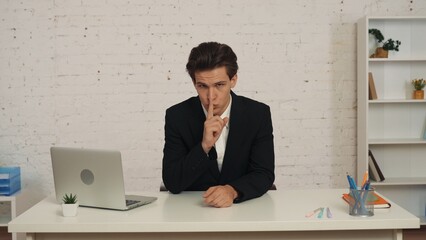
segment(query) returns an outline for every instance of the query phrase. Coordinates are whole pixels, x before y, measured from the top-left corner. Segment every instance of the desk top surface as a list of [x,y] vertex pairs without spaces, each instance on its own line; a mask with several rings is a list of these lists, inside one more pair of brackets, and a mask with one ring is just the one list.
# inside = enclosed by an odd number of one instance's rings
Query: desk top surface
[[[186,192],[176,195],[166,192],[157,192],[144,195],[157,196],[158,200],[153,203],[127,211],[118,211],[80,207],[76,217],[63,217],[60,204],[56,202],[54,196],[48,197],[9,223],[9,232],[215,232],[238,231],[288,231],[335,230],[386,229],[396,229],[419,228],[419,219],[393,202],[391,209],[381,210],[376,209],[374,217],[356,217],[348,215],[348,204],[341,199],[342,195],[348,189],[320,189],[316,190],[284,190],[270,191],[261,197],[221,209],[205,206],[202,201],[202,192]],[[319,207],[329,207],[333,213],[333,218],[327,218],[326,213],[320,220],[315,216],[306,219],[305,214]]]

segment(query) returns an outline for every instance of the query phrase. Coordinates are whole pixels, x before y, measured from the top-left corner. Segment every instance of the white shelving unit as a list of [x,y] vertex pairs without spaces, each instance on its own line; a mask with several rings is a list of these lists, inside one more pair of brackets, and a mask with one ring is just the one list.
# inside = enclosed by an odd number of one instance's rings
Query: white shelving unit
[[[2,210],[0,214],[0,227],[3,228],[7,228],[8,224],[11,220],[17,216],[16,206],[17,200],[17,195],[12,195],[14,196],[0,196],[0,204],[4,206],[1,207]],[[13,235],[12,233],[12,239],[15,240],[17,239],[17,236],[15,232]]]
[[[25,189],[20,191],[16,193],[11,196],[0,196],[0,228],[5,228],[1,230],[4,230],[7,232],[8,224],[11,220],[18,216],[39,201],[41,196],[39,196],[33,192]],[[19,233],[12,233],[12,240],[22,240],[26,239],[25,234]],[[4,239],[2,234],[0,237],[1,240]]]
[[[426,17],[365,17],[358,21],[358,143],[357,182],[361,183],[363,174],[368,170],[368,150],[371,150],[386,179],[382,182],[372,183],[375,188],[389,198],[419,217],[422,225],[426,225],[426,141],[423,137],[426,127],[426,100],[412,100],[413,88],[410,81],[415,78],[421,78],[426,79]],[[399,52],[391,51],[388,59],[369,58],[377,46],[374,37],[368,34],[369,28],[377,28],[382,32],[386,40],[390,38],[402,41]],[[373,74],[378,100],[368,100],[368,72]]]

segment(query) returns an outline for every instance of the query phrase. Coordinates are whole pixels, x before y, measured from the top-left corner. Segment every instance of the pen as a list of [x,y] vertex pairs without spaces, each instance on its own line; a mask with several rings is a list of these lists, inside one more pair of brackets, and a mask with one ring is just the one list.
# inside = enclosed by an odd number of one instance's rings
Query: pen
[[[358,188],[356,184],[354,179],[348,174],[347,176],[350,186],[351,189],[355,191],[352,191],[351,190],[351,194],[355,201],[354,207],[359,205],[362,209],[365,209],[365,207],[361,202],[364,198],[360,195],[358,191],[357,192]],[[366,186],[361,186],[364,187],[368,187]]]
[[332,214],[330,209],[331,208],[327,207],[327,216],[328,218],[332,218]]
[[349,174],[347,174],[347,178],[350,188],[351,189],[352,189],[352,185]]
[[318,218],[322,218],[324,212],[324,208],[322,207],[321,206],[321,210],[317,217]]
[[363,177],[363,179],[362,186],[363,186],[367,183],[368,177],[368,171],[366,171]]
[[363,188],[365,190],[369,190],[370,187],[370,183],[371,182],[367,181]]
[[347,175],[347,178],[351,189],[357,189],[357,187],[354,180],[353,179],[350,175]]
[[306,214],[305,217],[308,217],[306,218],[310,217],[315,214],[322,209],[320,208],[322,207],[318,208]]
[[353,177],[351,176],[350,175],[351,182],[352,180],[353,187],[354,189],[358,189],[358,187]]

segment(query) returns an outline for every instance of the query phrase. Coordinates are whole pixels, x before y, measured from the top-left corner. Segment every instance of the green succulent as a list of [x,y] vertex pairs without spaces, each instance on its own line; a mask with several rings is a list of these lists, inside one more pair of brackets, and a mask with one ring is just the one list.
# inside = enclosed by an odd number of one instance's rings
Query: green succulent
[[71,192],[69,195],[67,194],[64,195],[63,199],[62,199],[65,204],[75,204],[77,201],[77,196],[75,193],[74,196]]
[[420,79],[413,79],[412,82],[412,84],[416,90],[422,90],[426,85],[426,80]]

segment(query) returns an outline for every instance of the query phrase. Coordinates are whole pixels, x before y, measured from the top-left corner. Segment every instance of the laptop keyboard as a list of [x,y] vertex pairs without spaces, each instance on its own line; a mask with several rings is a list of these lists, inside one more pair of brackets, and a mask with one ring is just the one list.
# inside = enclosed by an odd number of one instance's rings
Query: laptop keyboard
[[133,200],[127,200],[126,198],[126,206],[132,205],[133,204],[138,203],[141,201]]

